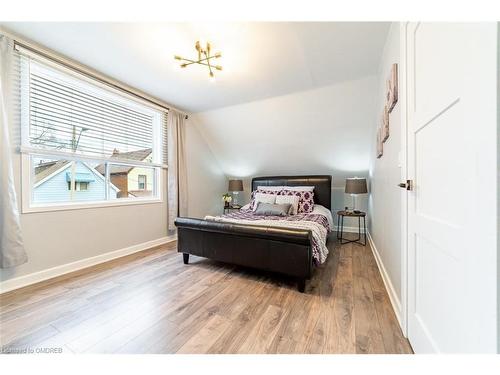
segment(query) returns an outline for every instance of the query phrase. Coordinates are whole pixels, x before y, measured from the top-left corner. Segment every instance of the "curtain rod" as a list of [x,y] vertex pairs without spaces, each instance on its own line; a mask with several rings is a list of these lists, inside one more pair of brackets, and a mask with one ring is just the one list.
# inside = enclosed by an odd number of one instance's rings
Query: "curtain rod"
[[115,81],[98,72],[92,72],[92,68],[87,69],[83,67],[79,67],[79,63],[68,62],[66,58],[58,56],[57,54],[45,51],[40,48],[33,47],[31,43],[22,41],[20,38],[15,35],[0,28],[0,32],[14,39],[14,47],[15,49],[17,44],[18,46],[64,66],[79,73],[87,76],[113,88],[168,110],[175,110],[184,114],[186,119],[188,119],[188,115],[172,106],[166,104],[134,91]]

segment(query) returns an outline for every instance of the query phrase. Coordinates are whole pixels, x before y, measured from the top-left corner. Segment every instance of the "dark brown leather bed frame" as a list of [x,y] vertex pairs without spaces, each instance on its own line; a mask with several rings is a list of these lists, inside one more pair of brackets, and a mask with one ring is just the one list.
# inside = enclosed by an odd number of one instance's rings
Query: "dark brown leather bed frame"
[[[236,224],[210,221],[191,218],[179,217],[175,221],[178,231],[178,252],[183,253],[184,264],[188,264],[190,254],[232,264],[280,273],[294,277],[298,280],[298,290],[304,292],[306,279],[311,277],[313,269],[312,249],[311,244],[312,234],[309,230],[286,228]],[[331,210],[331,175],[312,175],[310,176],[292,176],[258,177],[252,179],[252,191],[259,186],[315,186],[314,199],[316,204],[320,204]]]

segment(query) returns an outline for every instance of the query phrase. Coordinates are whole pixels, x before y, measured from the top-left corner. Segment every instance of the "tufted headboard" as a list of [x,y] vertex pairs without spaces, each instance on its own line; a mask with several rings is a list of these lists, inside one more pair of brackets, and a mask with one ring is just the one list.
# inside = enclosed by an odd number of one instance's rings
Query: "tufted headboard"
[[260,177],[256,177],[252,179],[252,191],[256,190],[258,186],[314,186],[314,200],[316,204],[319,204],[331,210],[331,183],[332,177],[329,175],[307,175],[305,176],[282,176]]

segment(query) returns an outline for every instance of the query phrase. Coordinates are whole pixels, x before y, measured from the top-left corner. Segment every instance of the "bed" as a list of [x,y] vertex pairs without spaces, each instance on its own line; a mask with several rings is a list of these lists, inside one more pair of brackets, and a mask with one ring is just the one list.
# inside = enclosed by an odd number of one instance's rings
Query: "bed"
[[[331,215],[327,218],[331,208],[331,175],[313,175],[309,176],[290,176],[258,177],[252,179],[252,192],[259,186],[314,186],[314,205],[324,207],[324,213],[313,211],[312,216],[291,218],[288,225],[282,220],[276,220],[270,217],[264,217],[259,221],[250,213],[244,211],[219,217],[207,217],[203,219],[180,217],[175,220],[178,231],[178,252],[183,254],[184,263],[188,264],[190,254],[232,264],[280,273],[297,279],[299,292],[304,292],[306,282],[312,275],[315,264],[322,263],[326,258],[325,250],[326,248],[320,227],[331,228]],[[316,221],[316,225],[310,224]]]

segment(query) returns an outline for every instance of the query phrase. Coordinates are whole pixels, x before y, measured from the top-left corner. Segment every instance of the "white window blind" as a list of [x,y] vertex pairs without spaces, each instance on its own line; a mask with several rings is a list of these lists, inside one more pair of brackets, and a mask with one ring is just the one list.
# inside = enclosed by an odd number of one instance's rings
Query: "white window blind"
[[117,150],[121,153],[143,149],[153,149],[153,131],[154,115],[106,98],[98,93],[93,93],[91,89],[73,84],[69,79],[61,80],[42,67],[37,64],[31,64],[29,100],[30,104],[30,124],[29,141],[31,146],[74,151],[80,153],[94,156],[105,157],[113,154]]
[[162,124],[161,128],[162,132],[161,136],[162,144],[162,161],[164,165],[168,165],[168,151],[167,122],[167,118],[168,114],[166,112],[162,117]]
[[[43,154],[80,156],[97,160],[129,161],[141,165],[148,164],[154,166],[166,165],[167,145],[166,133],[167,113],[101,87],[84,78],[43,63],[21,54],[21,76],[20,81],[21,101],[25,115],[21,125],[28,128],[23,130],[22,146],[30,152],[39,152]],[[148,158],[142,158],[146,154],[150,154]]]

